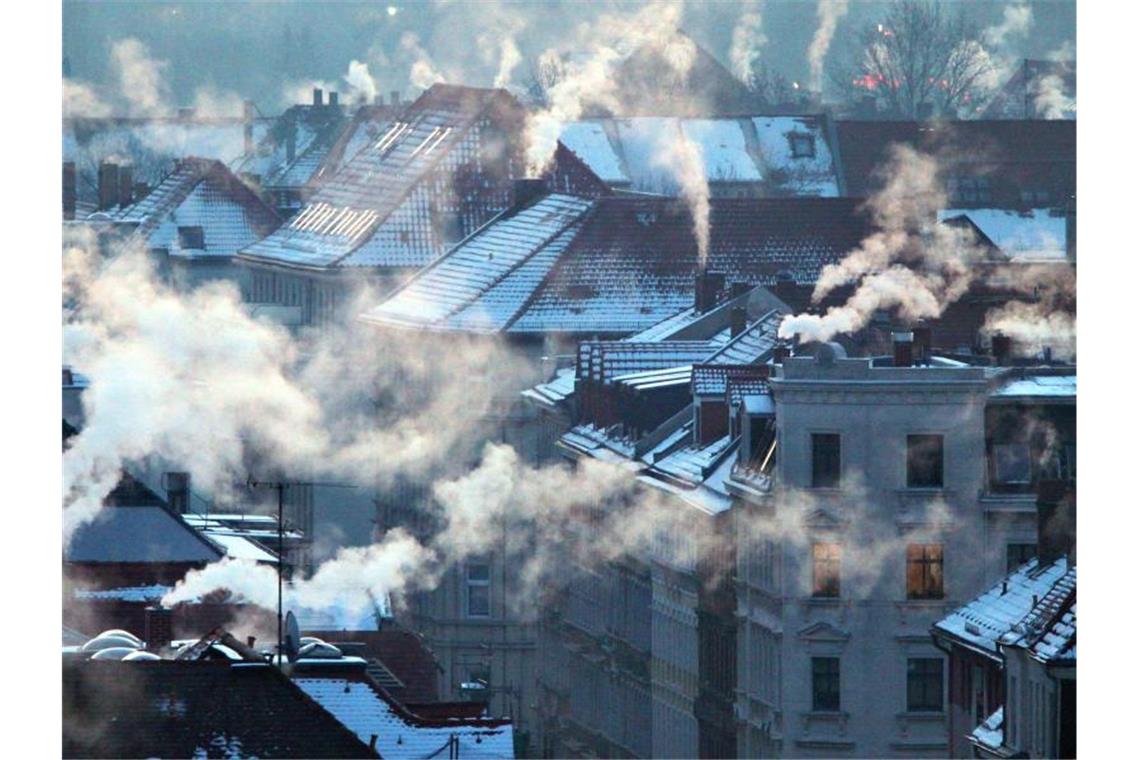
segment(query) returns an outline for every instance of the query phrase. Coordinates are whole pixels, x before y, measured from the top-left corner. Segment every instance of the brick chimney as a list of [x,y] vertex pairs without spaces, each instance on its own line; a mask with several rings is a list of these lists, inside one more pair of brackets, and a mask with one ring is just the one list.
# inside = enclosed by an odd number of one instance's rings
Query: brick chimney
[[892,332],[893,358],[893,366],[898,367],[910,367],[914,365],[914,336],[912,332]]
[[374,106],[384,106],[384,96],[380,93],[378,93],[374,96],[373,103]]
[[1050,564],[1060,557],[1067,555],[1072,565],[1076,563],[1076,496],[1075,485],[1072,481],[1044,480],[1038,483],[1037,503],[1038,532],[1038,553],[1039,565]]
[[77,176],[75,163],[71,161],[65,161],[63,164],[63,176],[62,180],[63,188],[63,217],[66,221],[75,219],[77,200]]
[[144,613],[144,638],[147,651],[156,652],[169,646],[173,637],[173,611],[169,609],[160,607],[147,607]]
[[707,312],[716,306],[718,293],[724,288],[725,275],[719,272],[704,270],[698,270],[695,280],[695,295],[694,304],[696,312],[700,314]]
[[737,306],[731,309],[729,314],[730,322],[730,337],[735,338],[745,331],[747,324],[747,312],[745,308]]
[[98,188],[98,210],[110,210],[118,201],[119,167],[113,162],[102,162],[99,167],[97,180]]
[[337,107],[339,104],[339,96],[337,91],[329,91],[328,96],[328,105],[331,107]]
[[392,105],[396,106],[400,105],[401,96],[399,91],[393,90],[390,94],[390,100]]
[[323,90],[320,88],[313,88],[312,95],[312,106],[323,106]]
[[773,350],[773,362],[776,364],[782,364],[784,360],[790,357],[791,353],[790,348],[785,340],[781,338],[777,342],[776,346]]
[[124,209],[131,204],[133,200],[132,194],[133,186],[132,167],[128,165],[119,167],[118,192],[118,205]]
[[190,481],[191,482],[190,474],[185,472],[166,472],[163,478],[164,486],[167,492],[167,501],[171,510],[178,514],[186,514],[189,510]]
[[993,335],[992,340],[992,352],[995,362],[999,366],[1004,366],[1008,365],[1012,351],[1012,339],[1004,334],[998,333]]
[[793,276],[790,272],[782,271],[777,274],[777,279],[773,289],[774,294],[782,301],[793,308],[797,308],[798,294],[798,289]]
[[926,326],[917,326],[912,329],[913,339],[913,360],[916,365],[920,365],[929,366],[932,355],[932,331],[930,327]]

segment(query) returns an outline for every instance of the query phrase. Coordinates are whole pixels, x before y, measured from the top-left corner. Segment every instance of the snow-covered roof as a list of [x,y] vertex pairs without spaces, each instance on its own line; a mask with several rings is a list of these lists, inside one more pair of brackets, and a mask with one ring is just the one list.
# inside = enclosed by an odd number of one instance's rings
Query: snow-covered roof
[[[144,241],[147,248],[165,248],[171,255],[197,258],[207,256],[232,257],[241,249],[273,231],[281,223],[275,212],[218,161],[198,158],[188,158],[178,162],[175,169],[142,199],[114,214],[116,223],[134,225],[133,236]],[[187,248],[178,230],[182,227],[201,227],[204,248]]]
[[1056,400],[1075,399],[1077,394],[1077,378],[1075,374],[1067,375],[1033,375],[1013,378],[1001,385],[990,393],[991,397],[1002,399],[1052,399]]
[[145,586],[119,587],[108,589],[75,589],[74,594],[75,598],[82,600],[107,600],[146,603],[156,602],[160,600],[174,588],[159,584]]
[[1067,256],[1066,216],[1062,213],[1047,209],[1031,209],[1022,211],[995,209],[946,209],[938,212],[940,221],[965,217],[976,226],[981,233],[1010,259],[1016,261],[1064,261]]
[[246,248],[241,255],[252,260],[312,268],[343,267],[405,267],[426,265],[438,255],[434,242],[411,237],[401,242],[395,226],[385,224],[396,216],[410,194],[469,134],[483,116],[510,97],[503,90],[491,90],[436,84],[407,108],[379,137],[356,153],[336,174],[334,180],[323,183],[305,207],[274,234]]
[[1004,739],[1004,705],[998,709],[972,731],[969,738],[973,742],[990,751],[996,751],[1002,746]]
[[838,180],[822,116],[778,116],[746,118],[682,118],[651,116],[614,119],[592,119],[564,124],[559,140],[605,182],[621,189],[677,196],[681,188],[666,156],[669,146],[684,137],[698,147],[709,183],[764,183],[771,194],[822,197],[838,196]]
[[933,629],[939,634],[949,636],[959,643],[981,653],[997,658],[999,643],[1014,643],[1027,632],[1024,626],[1033,624],[1040,616],[1040,604],[1047,598],[1065,597],[1076,586],[1076,568],[1069,566],[1067,558],[1061,557],[1049,565],[1040,568],[1037,560],[1033,559],[984,593],[936,623]]
[[367,683],[356,679],[329,677],[295,677],[292,682],[367,744],[376,736],[376,750],[381,757],[391,760],[443,757],[478,758],[514,758],[513,726],[509,720],[471,720],[449,719],[431,720],[419,719],[397,708]]
[[574,367],[566,367],[557,370],[553,378],[548,382],[540,383],[529,389],[522,391],[523,395],[547,406],[552,406],[565,400],[574,393],[575,371]]

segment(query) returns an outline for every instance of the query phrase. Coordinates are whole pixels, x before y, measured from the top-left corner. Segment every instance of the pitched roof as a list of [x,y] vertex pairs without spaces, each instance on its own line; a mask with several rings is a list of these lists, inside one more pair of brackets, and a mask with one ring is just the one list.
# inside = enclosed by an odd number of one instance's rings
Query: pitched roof
[[[298,104],[288,108],[274,121],[270,129],[256,145],[253,153],[244,155],[233,165],[234,171],[258,175],[263,188],[305,186],[310,181],[332,147],[338,140],[348,121],[342,108],[338,106]],[[290,132],[293,140],[293,158],[289,158]]]
[[377,757],[368,745],[270,665],[217,661],[86,661],[63,662],[63,755],[69,757],[181,757],[204,756],[356,758]]
[[406,109],[374,143],[362,149],[337,172],[335,181],[325,183],[298,214],[273,234],[242,251],[244,258],[288,265],[315,268],[346,266],[420,266],[435,258],[435,250],[424,240],[397,246],[392,239],[376,235],[378,228],[393,214],[422,179],[438,166],[474,127],[479,119],[493,110],[517,108],[517,104],[506,91],[436,84]]
[[736,380],[759,381],[766,379],[769,374],[769,366],[765,364],[747,364],[703,363],[694,365],[692,375],[692,392],[694,396],[713,397],[728,400],[727,392],[730,381]]
[[[212,159],[187,158],[177,162],[173,171],[142,199],[113,215],[117,223],[135,226],[132,235],[146,241],[148,247],[162,247],[177,255],[204,256],[233,256],[241,248],[271,232],[281,223],[278,215],[220,162]],[[184,248],[177,229],[186,226],[199,226],[203,228],[205,246],[204,250]]]
[[[1029,59],[1024,59],[1006,82],[995,94],[981,116],[985,119],[1040,119],[1044,118],[1076,120],[1076,62]],[[1047,93],[1053,96],[1046,99],[1039,97]]]
[[[997,659],[999,655],[998,644],[1015,642],[1040,618],[1043,600],[1062,598],[1076,587],[1076,569],[1069,566],[1067,558],[1061,557],[1049,565],[1040,567],[1037,559],[1031,560],[990,589],[937,622],[933,627],[935,633],[947,636],[963,646]],[[1018,631],[1010,641],[1004,638],[1013,631]]]
[[1067,254],[1067,220],[1065,214],[1044,208],[1023,210],[997,209],[946,209],[938,212],[939,219],[944,221],[965,218],[991,243],[1010,259],[1025,261],[1065,261]]
[[64,551],[64,561],[76,563],[206,563],[222,558],[224,552],[181,521],[164,506],[105,506],[92,521],[78,528]]
[[366,679],[349,674],[338,674],[337,677],[294,677],[295,684],[365,742],[376,736],[376,745],[379,755],[387,760],[433,757],[494,758],[514,758],[513,727],[509,720],[469,719],[429,720],[413,715],[389,699],[374,685]]

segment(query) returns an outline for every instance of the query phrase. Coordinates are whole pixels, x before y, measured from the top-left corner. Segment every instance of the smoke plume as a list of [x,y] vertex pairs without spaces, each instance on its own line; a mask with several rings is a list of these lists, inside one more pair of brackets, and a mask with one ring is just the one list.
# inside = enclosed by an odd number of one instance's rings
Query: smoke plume
[[667,169],[678,182],[682,197],[689,208],[693,221],[693,232],[697,242],[699,267],[703,269],[707,260],[710,236],[710,192],[705,162],[700,145],[688,137],[678,122],[676,130],[664,131],[658,135],[658,142],[653,157],[654,164]]
[[982,38],[985,44],[997,48],[1004,48],[1011,44],[1012,38],[1026,36],[1033,25],[1033,14],[1031,6],[1026,2],[1018,2],[1006,5],[1003,10],[1003,17],[1000,23],[986,28],[982,33]]
[[405,56],[410,58],[409,80],[413,86],[425,90],[437,83],[442,83],[447,81],[443,74],[438,70],[430,55],[421,45],[418,35],[412,32],[407,32],[401,37],[400,46]]
[[761,30],[762,20],[758,0],[749,0],[742,4],[740,17],[733,31],[729,57],[732,70],[736,77],[747,86],[752,87],[755,79],[753,69],[754,61],[758,58],[760,50],[768,40]]
[[847,0],[819,0],[817,7],[817,16],[819,23],[808,51],[808,59],[810,70],[810,85],[813,92],[819,92],[822,88],[823,64],[829,49],[839,20],[846,15],[848,8]]
[[349,95],[352,101],[362,101],[369,104],[373,103],[378,91],[377,87],[369,71],[368,64],[355,60],[350,61],[345,80],[349,87]]

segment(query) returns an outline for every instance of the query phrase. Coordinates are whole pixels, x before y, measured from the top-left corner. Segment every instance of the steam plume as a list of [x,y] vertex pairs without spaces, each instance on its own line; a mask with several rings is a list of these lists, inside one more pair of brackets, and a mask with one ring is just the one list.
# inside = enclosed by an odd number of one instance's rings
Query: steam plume
[[710,192],[705,163],[701,147],[687,136],[679,123],[675,131],[662,132],[658,136],[658,143],[653,156],[654,163],[669,170],[680,186],[681,194],[689,208],[693,221],[693,231],[697,242],[699,266],[703,269],[707,260],[710,236]]
[[1003,17],[1000,23],[986,28],[982,34],[983,41],[988,45],[997,48],[1005,48],[1013,37],[1023,37],[1027,35],[1033,24],[1033,14],[1031,6],[1025,2],[1018,2],[1006,5],[1003,10]]
[[848,12],[848,5],[847,0],[819,0],[817,7],[818,26],[809,48],[808,54],[811,89],[815,92],[819,92],[822,87],[823,64],[839,21]]
[[370,104],[374,101],[378,91],[375,82],[370,74],[368,64],[355,60],[350,61],[345,80],[349,86],[349,93],[353,100],[361,100]]
[[736,77],[747,86],[751,87],[754,83],[753,63],[767,40],[761,30],[762,20],[758,0],[750,0],[742,4],[741,14],[733,33],[729,56],[732,70]]

